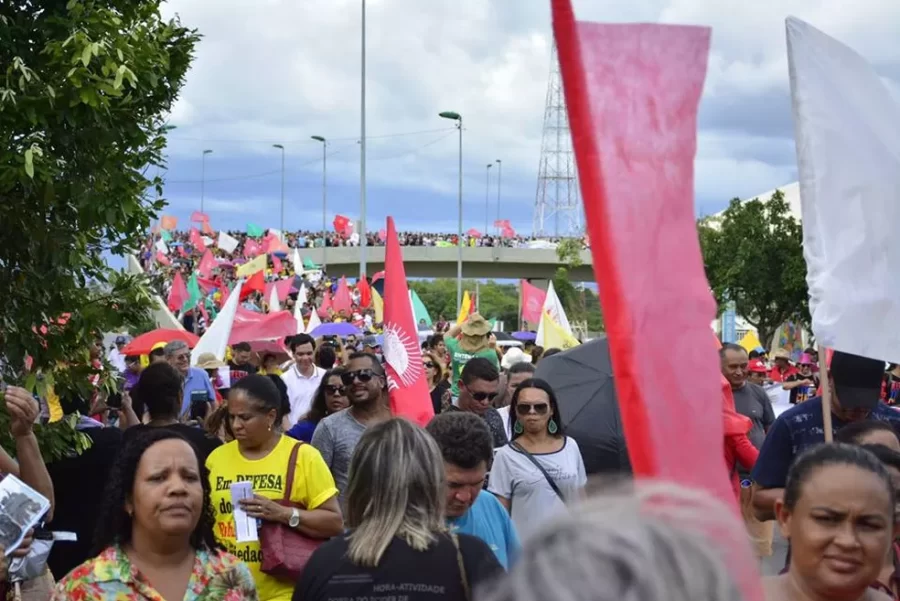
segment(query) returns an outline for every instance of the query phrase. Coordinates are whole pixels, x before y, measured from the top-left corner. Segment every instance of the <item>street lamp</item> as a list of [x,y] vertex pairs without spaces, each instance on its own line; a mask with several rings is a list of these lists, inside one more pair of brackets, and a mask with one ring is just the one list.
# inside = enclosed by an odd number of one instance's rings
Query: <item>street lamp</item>
[[[498,167],[497,192],[497,221],[499,221],[501,217],[500,207],[501,191],[502,169],[502,161],[497,158],[496,163]],[[499,226],[497,226],[498,234],[500,231]]]
[[200,212],[203,213],[204,211],[205,185],[205,163],[206,155],[211,154],[213,151],[209,149],[202,150],[201,184],[201,203]]
[[463,228],[463,177],[462,160],[463,144],[462,140],[463,128],[463,123],[462,116],[458,113],[449,111],[439,113],[439,117],[456,121],[456,126],[459,131],[459,169],[458,214],[458,233],[457,288],[457,312],[460,311],[462,300],[462,278],[463,244],[462,236]]
[[486,183],[485,206],[485,224],[484,235],[487,235],[489,231],[489,203],[490,181],[490,170],[493,165],[492,163],[486,165]]
[[327,218],[326,214],[327,210],[327,139],[321,136],[315,135],[310,137],[314,140],[322,143],[323,168],[322,177],[322,217],[323,223],[322,227],[323,237],[323,255],[322,259],[323,267],[323,271],[327,271]]
[[279,144],[273,144],[273,148],[280,149],[282,156],[281,181],[281,195],[280,218],[280,230],[284,236],[284,217],[285,195],[285,149],[283,145]]
[[367,272],[366,257],[367,238],[366,231],[366,1],[362,0],[361,5],[361,123],[360,146],[361,155],[360,172],[360,259],[359,272],[361,277],[365,277]]

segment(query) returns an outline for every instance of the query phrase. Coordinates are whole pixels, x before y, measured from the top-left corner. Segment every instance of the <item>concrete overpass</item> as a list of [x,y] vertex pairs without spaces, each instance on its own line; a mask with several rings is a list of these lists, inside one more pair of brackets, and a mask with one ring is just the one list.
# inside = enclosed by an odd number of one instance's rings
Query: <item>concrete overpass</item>
[[[561,265],[555,249],[538,249],[495,247],[465,247],[463,251],[463,277],[474,279],[550,279]],[[403,246],[402,251],[407,278],[455,278],[457,273],[458,248]],[[326,263],[329,274],[338,275],[357,276],[359,268],[360,247],[301,248],[301,256],[321,265]],[[569,271],[571,281],[587,282],[594,281],[590,252],[585,250],[581,254],[582,266]],[[384,269],[385,246],[367,247],[367,271],[370,276]]]

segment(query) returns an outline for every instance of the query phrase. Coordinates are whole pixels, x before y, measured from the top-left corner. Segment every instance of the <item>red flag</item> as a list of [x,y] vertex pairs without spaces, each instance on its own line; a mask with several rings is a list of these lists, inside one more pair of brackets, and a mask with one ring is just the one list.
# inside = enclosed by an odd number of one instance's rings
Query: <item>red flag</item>
[[322,302],[317,311],[320,317],[326,318],[330,316],[330,311],[333,310],[332,301],[330,292],[326,290],[323,294],[323,298]]
[[360,295],[360,299],[359,306],[362,308],[368,308],[371,304],[372,300],[371,289],[369,284],[365,276],[361,276],[357,283],[357,289]]
[[199,275],[204,278],[211,278],[212,270],[217,267],[217,263],[210,250],[206,250],[203,255],[197,269]]
[[191,228],[189,235],[189,239],[190,243],[196,251],[202,253],[206,252],[206,246],[202,239],[200,232],[195,228]]
[[392,413],[396,416],[405,416],[423,427],[435,416],[422,363],[422,357],[418,339],[400,247],[392,217],[388,217],[385,259],[384,314],[384,355],[388,380]]
[[211,227],[208,221],[206,221],[202,223],[202,227],[201,229],[203,233],[204,234],[211,237],[216,235],[214,231]]
[[265,283],[265,289],[264,296],[267,302],[271,297],[271,293],[273,288],[277,290],[278,297],[280,302],[284,302],[288,297],[293,286],[293,279],[283,279],[272,282]]
[[170,266],[171,262],[167,256],[161,252],[157,250],[156,257],[156,261],[165,266]]
[[[207,293],[216,288],[221,288],[220,283],[215,280],[202,277],[198,277],[197,280],[200,287],[203,291]],[[199,270],[198,268],[198,273],[200,273]]]
[[180,245],[177,247],[179,255],[183,258],[189,258],[189,256],[185,249],[183,245]]
[[547,293],[523,279],[520,284],[521,286],[521,313],[522,319],[530,324],[539,324],[541,319],[543,306],[546,298]]
[[201,314],[205,320],[205,326],[207,330],[211,325],[211,321],[207,310],[204,303],[199,303],[199,310]]
[[160,224],[161,229],[170,231],[177,229],[177,217],[167,215],[163,215],[161,219]]
[[167,305],[170,310],[175,311],[179,310],[189,298],[185,283],[180,272],[176,272],[173,280],[172,287],[168,296]]
[[351,297],[348,284],[345,277],[341,277],[332,302],[332,309],[336,312],[344,311],[348,315],[350,314],[352,307]]
[[290,311],[283,311],[267,314],[263,314],[238,307],[229,340],[229,344],[236,344],[240,342],[250,342],[266,340],[282,340],[297,333],[297,323]]
[[336,215],[333,221],[333,226],[336,232],[340,234],[345,237],[349,236],[352,232],[351,220],[347,217],[342,215]]
[[517,234],[513,228],[507,225],[501,231],[501,237],[506,238],[514,238]]
[[245,299],[253,292],[265,293],[265,283],[263,271],[258,271],[249,278],[243,285],[241,289],[241,300]]
[[191,215],[190,220],[191,222],[204,223],[208,223],[210,217],[205,213],[198,211],[194,211]]
[[243,254],[245,258],[250,258],[255,257],[262,253],[263,250],[260,244],[254,240],[248,238],[244,245]]
[[[705,76],[710,36],[709,28],[649,24],[615,25],[576,22],[569,0],[552,0],[554,27],[595,272],[604,313],[623,428],[635,476],[656,478],[706,490],[737,510],[723,457],[723,417],[716,407],[721,396],[718,360],[708,337],[716,309],[704,273],[694,215],[693,167],[696,150],[697,111]],[[726,540],[722,532],[707,532],[719,543],[747,600],[761,598],[758,576],[746,543]],[[691,373],[691,377],[671,386],[679,373]]]
[[470,228],[466,233],[469,237],[479,238],[482,237],[482,233],[478,230],[474,228]]
[[283,266],[281,261],[275,254],[271,255],[271,261],[272,259],[274,273],[279,274],[283,271]]
[[380,271],[380,272],[375,273],[372,278],[372,282],[373,284],[377,281],[384,278],[385,277],[385,273],[384,271]]

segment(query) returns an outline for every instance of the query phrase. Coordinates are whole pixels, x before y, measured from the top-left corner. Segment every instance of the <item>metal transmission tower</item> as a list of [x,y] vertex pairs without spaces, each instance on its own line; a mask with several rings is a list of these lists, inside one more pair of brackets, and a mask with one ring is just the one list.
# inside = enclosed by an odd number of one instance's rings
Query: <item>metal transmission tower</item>
[[534,235],[579,236],[583,233],[582,220],[583,211],[581,206],[575,159],[569,127],[555,42],[552,48],[550,73],[546,98],[538,179],[533,220]]

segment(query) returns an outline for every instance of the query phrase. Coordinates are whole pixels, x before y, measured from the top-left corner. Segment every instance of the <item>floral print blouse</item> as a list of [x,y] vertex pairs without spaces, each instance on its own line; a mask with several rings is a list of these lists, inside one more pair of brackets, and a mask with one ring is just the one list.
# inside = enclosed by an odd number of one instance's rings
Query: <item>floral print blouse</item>
[[[119,546],[112,546],[73,570],[56,585],[51,601],[178,601],[164,598],[138,570]],[[202,549],[196,552],[194,566],[183,601],[257,601],[258,597],[251,574],[247,566],[234,556],[223,551]]]

